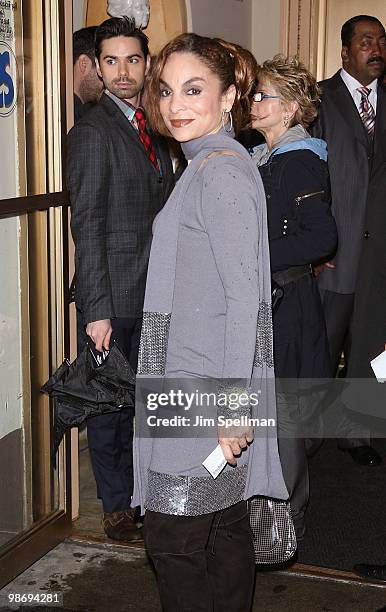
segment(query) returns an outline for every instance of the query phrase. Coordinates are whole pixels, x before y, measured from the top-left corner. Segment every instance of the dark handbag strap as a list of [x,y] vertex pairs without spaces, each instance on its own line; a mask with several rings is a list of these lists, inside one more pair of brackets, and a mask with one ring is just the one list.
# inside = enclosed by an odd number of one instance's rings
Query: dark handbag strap
[[279,285],[279,286],[283,286],[292,282],[295,282],[300,279],[306,276],[313,276],[313,270],[311,264],[300,266],[294,266],[284,270],[273,273],[272,276],[273,281]]

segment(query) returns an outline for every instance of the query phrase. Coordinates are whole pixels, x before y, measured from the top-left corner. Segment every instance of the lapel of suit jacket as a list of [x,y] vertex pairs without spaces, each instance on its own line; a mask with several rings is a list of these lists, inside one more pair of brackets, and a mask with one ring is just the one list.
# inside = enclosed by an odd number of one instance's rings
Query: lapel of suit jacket
[[135,145],[151,166],[157,177],[159,177],[159,174],[150,159],[142,143],[139,138],[137,130],[133,126],[115,102],[107,95],[103,94],[100,101],[108,112],[113,117],[120,127]]
[[[159,163],[161,164],[163,181],[164,185],[164,190],[168,189],[170,184],[170,180],[174,181],[173,169],[166,139],[161,137],[156,137],[153,132],[149,130]],[[165,196],[168,197],[169,193]]]
[[340,75],[340,70],[329,80],[330,95],[339,111],[343,121],[347,124],[358,140],[368,149],[369,142],[361,117],[350,93]]
[[386,159],[386,87],[379,83],[377,91],[377,105],[375,126],[374,145],[374,157],[373,170],[375,171],[379,165],[383,163]]

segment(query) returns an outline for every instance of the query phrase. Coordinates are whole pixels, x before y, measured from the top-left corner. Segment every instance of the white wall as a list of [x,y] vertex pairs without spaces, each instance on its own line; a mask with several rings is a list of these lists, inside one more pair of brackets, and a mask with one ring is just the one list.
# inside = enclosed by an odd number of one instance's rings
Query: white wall
[[0,266],[0,285],[1,289],[0,296],[0,439],[6,435],[22,426],[23,405],[22,394],[21,336],[20,287],[20,271],[19,250],[20,224],[18,218],[0,219],[0,261],[7,264]]
[[[210,36],[219,36],[242,45],[251,50],[260,62],[271,57],[280,51],[279,45],[280,27],[280,8],[281,0],[186,0],[188,20],[188,29],[198,34]],[[84,27],[85,0],[73,0],[73,32]]]
[[191,30],[200,35],[214,37],[220,37],[251,49],[252,37],[251,29],[252,9],[252,2],[255,0],[190,0],[190,6],[188,6],[188,16],[191,16]]
[[251,50],[259,63],[271,57],[280,52],[280,36],[281,0],[186,0],[188,20],[188,29],[202,35],[213,36],[219,36],[242,45]]
[[252,0],[252,17],[251,21],[252,27],[252,41],[251,50],[260,64],[263,60],[271,58],[276,54],[280,52],[280,36],[281,0]]
[[74,32],[84,27],[85,23],[85,4],[84,0],[73,0],[73,30]]

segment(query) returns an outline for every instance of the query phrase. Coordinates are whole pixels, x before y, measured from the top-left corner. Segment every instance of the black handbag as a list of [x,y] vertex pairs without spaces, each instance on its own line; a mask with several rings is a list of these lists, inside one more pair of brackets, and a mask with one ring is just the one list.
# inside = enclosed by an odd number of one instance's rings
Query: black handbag
[[258,496],[248,501],[249,509],[250,524],[253,536],[253,542],[256,564],[279,564],[288,561],[296,553],[297,545],[295,530],[291,515],[291,511],[289,502]]

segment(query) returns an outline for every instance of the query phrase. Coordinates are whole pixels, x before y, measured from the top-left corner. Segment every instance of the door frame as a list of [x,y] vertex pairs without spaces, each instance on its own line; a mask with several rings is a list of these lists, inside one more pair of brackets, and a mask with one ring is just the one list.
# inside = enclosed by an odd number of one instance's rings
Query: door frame
[[[61,190],[34,196],[24,196],[0,200],[0,218],[9,217],[21,217],[21,223],[25,222],[28,212],[45,220],[47,234],[60,251],[59,264],[55,260],[55,286],[50,288],[47,278],[44,287],[59,309],[60,314],[51,330],[49,350],[50,355],[49,366],[50,370],[54,370],[69,352],[68,259],[69,198],[67,192],[63,187],[65,172],[67,121],[66,109],[68,100],[73,100],[68,91],[69,84],[67,79],[69,62],[66,58],[72,57],[72,0],[59,0],[57,6],[59,40],[54,41],[58,52],[59,87],[58,96],[60,100],[60,128],[59,133],[60,141],[61,159],[54,171],[56,183],[61,180]],[[51,512],[33,524],[31,528],[12,539],[0,548],[0,589],[66,538],[72,531],[72,516],[71,433],[67,432],[58,458],[58,497],[60,509]],[[52,0],[43,0],[42,4],[45,20],[51,18]],[[43,410],[49,410],[49,401],[45,399]],[[26,470],[30,472],[31,466],[26,463]],[[30,430],[30,423],[26,423],[27,432]],[[44,462],[50,461],[50,452]],[[23,310],[24,317],[29,314]],[[47,251],[48,258],[52,255]],[[42,270],[41,277],[45,277]]]

